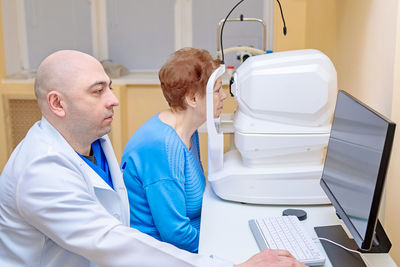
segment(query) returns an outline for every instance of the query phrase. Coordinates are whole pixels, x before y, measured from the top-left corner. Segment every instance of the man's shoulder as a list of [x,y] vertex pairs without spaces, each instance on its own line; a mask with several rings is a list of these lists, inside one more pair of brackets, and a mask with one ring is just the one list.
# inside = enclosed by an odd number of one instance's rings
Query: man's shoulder
[[35,164],[49,164],[50,162],[54,162],[55,158],[66,159],[73,149],[67,146],[66,141],[60,142],[55,135],[50,133],[41,127],[40,123],[38,122],[30,129],[24,138],[17,146],[12,153],[3,171],[13,172],[13,176],[23,172],[35,162]]

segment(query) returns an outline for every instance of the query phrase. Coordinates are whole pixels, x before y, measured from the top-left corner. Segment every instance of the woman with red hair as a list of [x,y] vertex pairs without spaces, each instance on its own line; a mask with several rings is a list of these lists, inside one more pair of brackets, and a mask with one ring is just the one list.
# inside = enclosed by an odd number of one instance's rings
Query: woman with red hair
[[[155,115],[137,130],[128,142],[123,153],[121,164],[130,202],[131,226],[160,240],[164,241],[191,252],[197,252],[198,248],[202,199],[205,186],[205,179],[200,159],[199,142],[197,128],[206,121],[206,86],[209,78],[213,71],[220,65],[220,61],[215,59],[205,50],[190,48],[183,48],[174,53],[159,71],[159,77],[164,96],[170,108]],[[219,117],[223,107],[222,102],[227,97],[222,87],[221,77],[214,84],[214,118]]]

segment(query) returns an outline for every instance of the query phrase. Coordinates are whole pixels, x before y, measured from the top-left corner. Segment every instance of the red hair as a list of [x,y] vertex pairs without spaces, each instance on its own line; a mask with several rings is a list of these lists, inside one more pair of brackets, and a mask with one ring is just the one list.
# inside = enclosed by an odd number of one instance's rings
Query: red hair
[[208,51],[201,49],[191,48],[183,48],[175,52],[162,67],[159,72],[159,78],[164,96],[172,110],[185,110],[186,108],[185,96],[189,95],[193,95],[197,93],[201,96],[205,96],[207,82],[212,73],[221,63],[221,61],[212,57]]

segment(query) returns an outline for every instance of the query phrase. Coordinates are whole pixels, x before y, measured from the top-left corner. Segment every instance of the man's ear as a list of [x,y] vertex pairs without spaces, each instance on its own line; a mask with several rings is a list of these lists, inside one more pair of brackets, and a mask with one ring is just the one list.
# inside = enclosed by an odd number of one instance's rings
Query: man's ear
[[189,93],[186,94],[185,99],[188,106],[194,108],[197,106],[199,100],[199,96],[198,94],[189,92]]
[[53,90],[48,93],[46,98],[49,109],[52,112],[57,116],[60,117],[64,117],[66,113],[65,112],[64,100],[63,96],[60,92],[56,91]]

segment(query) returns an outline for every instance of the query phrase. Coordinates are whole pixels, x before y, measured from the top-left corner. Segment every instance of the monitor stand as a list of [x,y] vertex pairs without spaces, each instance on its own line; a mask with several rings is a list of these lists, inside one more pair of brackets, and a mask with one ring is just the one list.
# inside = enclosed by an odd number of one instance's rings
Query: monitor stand
[[[322,244],[327,255],[333,267],[367,267],[362,259],[358,254],[347,251],[327,241],[321,240],[321,244]],[[331,240],[344,246],[350,249],[357,250],[358,246],[354,240],[349,238],[347,234],[344,230],[341,225],[335,225],[331,226],[327,226],[317,227],[314,228],[318,236],[319,237],[323,237],[327,239]]]

